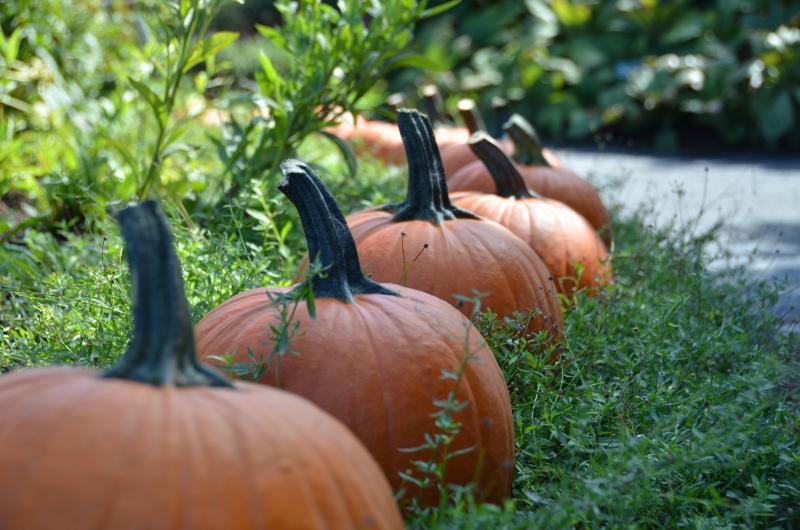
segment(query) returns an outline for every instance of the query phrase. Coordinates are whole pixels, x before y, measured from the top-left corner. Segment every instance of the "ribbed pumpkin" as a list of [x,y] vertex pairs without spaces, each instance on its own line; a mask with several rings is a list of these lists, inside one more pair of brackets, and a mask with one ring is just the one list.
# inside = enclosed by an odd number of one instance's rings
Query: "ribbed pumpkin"
[[0,386],[0,528],[17,530],[216,529],[402,529],[403,523],[388,484],[375,461],[343,425],[306,400],[283,391],[252,384],[234,384],[197,360],[189,310],[166,221],[155,203],[148,202],[119,213],[134,287],[134,332],[130,347],[118,364],[103,375],[81,368],[33,368],[1,377]]
[[[468,145],[469,137],[459,138],[447,144],[442,143],[437,135],[437,144],[439,144],[445,175],[450,176],[462,168],[478,160]],[[482,118],[474,101],[470,99],[461,99],[458,104],[459,112],[470,134],[487,130]],[[514,149],[513,143],[505,139],[498,142],[505,152],[512,153]]]
[[[472,138],[469,145],[488,170],[495,182],[496,194],[489,194],[478,192],[458,192],[451,195],[451,199],[456,205],[472,211],[504,226],[527,242],[542,259],[555,280],[556,286],[562,293],[571,294],[577,289],[586,289],[591,294],[595,294],[597,286],[606,284],[612,278],[606,248],[595,231],[584,218],[562,202],[546,198],[530,190],[510,159],[490,137],[483,133],[476,133]],[[582,270],[579,277],[576,267],[579,263]]]
[[[539,148],[533,148],[539,145],[535,137],[527,127],[526,122],[519,115],[515,115],[504,125],[509,134],[514,140],[518,152],[539,153],[537,160],[524,158],[517,162],[517,168],[528,186],[543,196],[561,201],[583,216],[596,229],[609,250],[612,240],[610,216],[597,191],[590,183],[565,168],[553,167],[548,165]],[[466,166],[448,177],[448,186],[451,192],[460,191],[479,191],[493,194],[496,190],[494,179],[482,161],[477,161]],[[531,147],[520,150],[519,146],[526,142]]]
[[[471,322],[450,305],[430,295],[398,285],[374,283],[363,275],[356,250],[343,216],[325,187],[306,165],[292,160],[283,165],[285,180],[278,186],[298,207],[311,254],[326,268],[324,275],[312,278],[316,318],[311,318],[306,301],[297,306],[294,322],[300,324],[290,346],[297,355],[288,355],[272,362],[259,381],[305,396],[344,422],[364,442],[395,487],[401,486],[399,472],[413,470],[412,461],[430,459],[429,452],[403,452],[424,443],[425,434],[436,434],[434,401],[446,399],[449,392],[457,389],[453,380],[440,377],[444,371],[455,373],[466,354],[464,345],[475,359],[466,363],[456,398],[469,404],[453,418],[463,424],[451,450],[473,449],[446,462],[446,482],[464,486],[479,477],[479,497],[496,503],[509,496],[514,459],[513,428],[510,403],[503,376],[487,344]],[[200,354],[206,357],[224,353],[235,354],[238,361],[247,363],[250,350],[257,356],[270,354],[274,344],[270,327],[280,323],[279,311],[268,296],[283,293],[285,289],[255,289],[235,296],[205,316],[196,327]],[[420,499],[429,506],[438,504],[438,491],[425,489]],[[409,487],[411,496],[421,492]]]
[[398,114],[398,123],[405,145],[409,168],[408,194],[404,202],[377,208],[354,214],[347,219],[365,269],[378,281],[402,283],[412,288],[427,292],[460,307],[465,314],[471,315],[471,304],[460,304],[455,295],[472,296],[474,291],[486,294],[481,304],[501,316],[538,309],[542,314],[531,322],[530,331],[547,330],[556,336],[561,334],[562,318],[555,286],[543,262],[522,240],[500,225],[455,206],[450,202],[438,149],[433,137],[430,121],[415,110],[401,110]]

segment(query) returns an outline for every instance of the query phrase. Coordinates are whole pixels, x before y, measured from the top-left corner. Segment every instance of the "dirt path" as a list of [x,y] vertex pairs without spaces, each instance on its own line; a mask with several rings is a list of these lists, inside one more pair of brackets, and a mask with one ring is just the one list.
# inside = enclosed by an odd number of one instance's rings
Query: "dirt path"
[[679,223],[693,220],[701,213],[699,228],[707,227],[721,218],[725,223],[723,242],[733,253],[735,261],[746,264],[757,276],[784,282],[783,293],[774,310],[784,318],[789,327],[800,328],[800,158],[786,159],[748,159],[736,160],[647,156],[627,153],[604,153],[573,149],[562,149],[557,151],[566,165],[602,184],[621,178],[626,179],[617,199],[633,208],[650,201],[656,206],[657,224],[676,219]]

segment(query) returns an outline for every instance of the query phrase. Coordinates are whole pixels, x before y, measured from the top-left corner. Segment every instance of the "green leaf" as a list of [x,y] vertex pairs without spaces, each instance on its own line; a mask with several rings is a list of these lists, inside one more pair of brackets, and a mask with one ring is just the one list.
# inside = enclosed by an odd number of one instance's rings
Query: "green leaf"
[[183,74],[196,65],[214,56],[222,50],[236,41],[239,36],[238,32],[221,31],[212,35],[194,47],[193,51],[183,68]]
[[284,83],[283,79],[278,74],[270,58],[262,52],[260,52],[259,57],[261,68],[261,73],[266,84],[265,86],[261,86],[263,93],[270,94],[280,93],[280,90]]
[[449,10],[459,4],[462,0],[451,0],[449,1],[434,7],[426,9],[420,14],[420,19],[424,19],[432,17]]
[[285,49],[286,47],[286,39],[279,31],[274,28],[266,26],[260,24],[256,24],[256,28],[259,33],[264,37],[280,48]]
[[321,130],[320,129],[319,134],[331,141],[339,150],[342,154],[347,165],[349,174],[351,177],[355,177],[357,170],[357,159],[351,147],[348,143],[337,136],[327,131]]
[[440,63],[429,57],[424,55],[409,52],[409,53],[400,54],[386,63],[384,70],[386,72],[403,67],[408,67],[415,68],[426,71],[437,72],[442,72],[447,69],[447,65]]
[[306,298],[307,310],[311,318],[314,319],[316,318],[315,300],[312,286],[310,284],[306,286]]
[[159,96],[143,83],[133,78],[129,78],[130,83],[139,94],[146,101],[153,111],[160,125],[163,126],[166,122],[166,113],[164,103]]

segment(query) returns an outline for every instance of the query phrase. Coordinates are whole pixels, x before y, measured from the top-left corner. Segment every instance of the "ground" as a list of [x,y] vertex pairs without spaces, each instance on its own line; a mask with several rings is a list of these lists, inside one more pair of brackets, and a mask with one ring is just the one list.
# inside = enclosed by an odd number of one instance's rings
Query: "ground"
[[[614,191],[617,199],[631,210],[644,203],[654,203],[657,216],[653,222],[662,225],[677,218],[678,223],[698,221],[698,229],[702,230],[721,220],[725,223],[719,244],[731,251],[733,263],[747,265],[757,277],[774,280],[783,284],[781,297],[774,310],[784,319],[788,327],[796,328],[800,321],[800,158],[743,157],[731,156],[724,158],[673,157],[627,152],[606,152],[593,149],[565,148],[557,151],[566,165],[582,175],[589,175],[603,186],[624,177],[625,185]],[[731,264],[718,260],[713,265],[717,268]]]

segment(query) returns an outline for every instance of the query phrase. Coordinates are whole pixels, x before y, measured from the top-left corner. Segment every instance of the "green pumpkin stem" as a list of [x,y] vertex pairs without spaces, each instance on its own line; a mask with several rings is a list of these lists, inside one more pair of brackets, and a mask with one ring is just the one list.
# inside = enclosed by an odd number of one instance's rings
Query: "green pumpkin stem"
[[233,387],[232,383],[220,373],[200,362],[196,355],[192,321],[184,290],[180,266],[166,219],[156,201],[147,201],[139,205],[127,207],[117,214],[126,247],[126,253],[133,285],[134,330],[130,345],[118,363],[105,372],[104,377],[122,379],[156,385]]
[[527,198],[541,198],[541,196],[528,188],[522,176],[509,157],[489,135],[480,132],[472,135],[469,142],[469,146],[475,155],[481,160],[488,170],[496,186],[496,194],[504,197]]
[[287,196],[297,209],[302,223],[307,242],[310,260],[319,259],[324,271],[312,279],[312,288],[316,298],[333,298],[349,303],[354,302],[354,294],[375,294],[396,295],[396,293],[369,279],[362,272],[355,243],[341,211],[326,186],[316,173],[304,162],[297,160],[286,160],[280,165],[284,178],[278,185],[278,189]]
[[514,160],[525,165],[538,165],[551,166],[544,157],[542,150],[542,144],[537,132],[530,122],[518,114],[513,114],[509,120],[504,123],[503,128],[506,133],[511,137],[515,147]]
[[479,219],[476,215],[453,205],[449,198],[443,165],[430,121],[427,117],[415,110],[401,109],[398,112],[398,125],[404,145],[408,162],[408,190],[406,198],[402,203],[385,206],[384,210],[394,213],[392,221],[424,220],[438,225],[444,221],[458,218]]
[[487,131],[486,126],[474,100],[470,99],[463,99],[458,102],[458,109],[464,123],[471,134],[480,131]]

